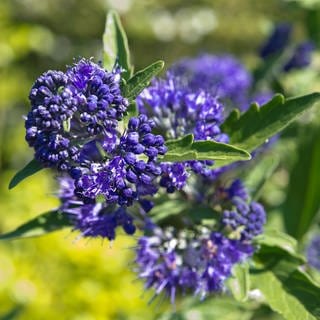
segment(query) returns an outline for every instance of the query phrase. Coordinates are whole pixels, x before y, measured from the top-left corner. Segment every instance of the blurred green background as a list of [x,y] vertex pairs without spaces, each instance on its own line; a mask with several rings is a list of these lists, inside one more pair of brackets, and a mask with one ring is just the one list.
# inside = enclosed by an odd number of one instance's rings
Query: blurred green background
[[[118,9],[127,32],[135,66],[140,68],[157,59],[163,59],[169,65],[178,58],[205,52],[230,52],[236,54],[250,69],[258,63],[257,50],[277,21],[289,21],[295,24],[295,39],[312,38],[319,48],[320,34],[320,6],[317,0],[292,1],[220,0],[90,0],[0,0],[0,214],[0,233],[10,230],[24,221],[58,205],[54,195],[55,185],[50,172],[45,171],[36,175],[10,192],[6,189],[10,177],[32,157],[32,152],[24,141],[24,122],[22,116],[28,112],[28,92],[37,76],[48,69],[64,69],[65,65],[72,63],[74,57],[94,57],[101,60],[102,37],[106,11],[110,8]],[[154,319],[163,310],[171,310],[166,304],[148,306],[148,293],[143,297],[143,286],[134,276],[132,263],[133,257],[129,249],[134,245],[134,239],[120,235],[115,243],[78,239],[75,233],[63,231],[40,238],[0,243],[0,319],[61,319],[84,320],[107,319]],[[304,93],[320,89],[318,74],[320,62],[317,53],[313,60],[313,69],[302,74],[298,72],[284,80],[291,94]],[[285,189],[288,181],[287,172],[280,169],[266,189],[266,201],[275,207],[283,202]]]

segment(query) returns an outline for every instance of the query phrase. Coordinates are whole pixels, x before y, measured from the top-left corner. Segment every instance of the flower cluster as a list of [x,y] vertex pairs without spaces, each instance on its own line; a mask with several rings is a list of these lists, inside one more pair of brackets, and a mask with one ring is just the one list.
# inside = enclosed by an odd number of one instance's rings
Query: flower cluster
[[[221,132],[220,125],[224,118],[224,109],[218,98],[201,89],[196,90],[184,85],[183,78],[176,76],[170,70],[164,79],[154,80],[151,86],[145,89],[137,98],[137,102],[140,112],[145,113],[156,122],[156,129],[169,139],[175,139],[183,136],[187,134],[193,134],[196,140],[214,140],[220,142],[228,142],[228,136]],[[188,176],[188,168],[195,173],[211,179],[216,177],[217,171],[208,168],[214,163],[211,161],[185,161],[187,162],[173,164],[167,163],[162,164],[162,173],[161,186],[166,188],[168,192],[173,192],[177,189],[181,189],[185,186]]]
[[[131,118],[128,124],[128,129],[120,138],[119,142],[110,152],[105,154],[105,160],[90,163],[90,167],[77,170],[73,172],[75,180],[75,193],[86,202],[94,201],[98,196],[102,195],[108,204],[112,204],[116,203],[120,206],[131,206],[134,200],[138,200],[141,196],[152,195],[158,190],[153,180],[161,174],[161,168],[156,162],[158,154],[163,155],[166,151],[164,144],[164,140],[162,136],[152,134],[151,131],[154,126],[154,122],[150,120],[144,115]],[[146,160],[139,159],[144,156]]]
[[[162,292],[169,296],[173,303],[177,294],[193,293],[203,298],[210,293],[224,291],[224,280],[230,276],[234,265],[240,263],[250,257],[255,250],[251,242],[254,237],[262,233],[266,215],[262,205],[256,202],[250,202],[248,193],[241,180],[234,180],[229,187],[215,186],[210,186],[211,191],[207,192],[206,196],[201,198],[195,197],[195,194],[186,192],[192,209],[196,211],[199,205],[207,204],[208,208],[213,208],[222,218],[216,222],[213,228],[206,226],[197,226],[188,220],[187,211],[180,222],[185,226],[179,231],[167,225],[160,228],[154,225],[148,232],[148,236],[140,238],[136,251],[137,272],[140,278],[144,279],[146,288],[154,288],[156,296]],[[203,180],[204,186],[197,185],[197,189],[208,188],[207,181]]]
[[[281,23],[276,25],[273,31],[270,36],[267,40],[263,45],[260,51],[260,55],[263,59],[267,59],[276,55],[282,54],[284,52],[289,49],[290,41],[293,30],[292,25],[288,23]],[[310,65],[312,53],[315,48],[314,44],[310,41],[303,41],[295,46],[292,50],[291,54],[288,59],[283,66],[283,71],[288,72],[294,69],[302,69]]]
[[59,179],[60,188],[59,197],[62,203],[61,202],[60,210],[65,214],[67,214],[74,226],[74,230],[79,230],[84,237],[100,237],[107,238],[110,240],[114,240],[116,235],[116,228],[121,225],[123,229],[127,234],[131,235],[135,232],[136,228],[134,224],[132,215],[123,207],[119,207],[111,206],[104,202],[89,203],[85,203],[78,197],[74,194],[74,181],[70,177],[64,176]]
[[215,96],[218,96],[227,106],[240,108],[238,107],[247,104],[247,97],[252,83],[252,79],[251,75],[241,63],[234,57],[230,55],[213,55],[205,54],[195,58],[186,58],[176,63],[171,69],[176,76],[182,77],[187,85],[193,90],[203,89]]
[[171,302],[174,303],[177,294],[193,293],[203,299],[210,293],[214,293],[221,292],[224,288],[224,280],[230,276],[234,265],[243,261],[249,257],[253,252],[253,247],[249,244],[243,243],[238,240],[233,240],[229,239],[219,232],[211,232],[205,228],[201,233],[191,237],[186,233],[175,234],[173,228],[168,228],[164,230],[158,229],[153,230],[152,236],[145,237],[141,237],[138,242],[138,246],[136,250],[136,263],[138,267],[137,271],[141,279],[144,279],[146,288],[154,288],[156,296],[163,292],[170,297]]
[[256,236],[262,233],[264,225],[266,221],[266,214],[264,209],[262,205],[256,202],[247,203],[248,195],[241,181],[239,180],[235,180],[230,187],[223,191],[227,193],[227,199],[230,203],[230,208],[223,211],[222,219],[221,221],[223,226],[229,231],[233,232],[240,235],[237,236],[243,241],[252,240]]
[[112,136],[117,125],[117,121],[121,119],[126,111],[128,102],[121,94],[119,81],[121,76],[118,71],[108,72],[98,65],[89,60],[82,59],[64,73],[60,71],[47,71],[37,79],[31,90],[29,97],[31,104],[31,110],[28,114],[25,121],[26,133],[26,139],[30,146],[35,149],[35,158],[45,166],[52,167],[64,171],[69,169],[80,161],[81,148],[88,142],[96,138],[100,134]]
[[[157,295],[163,292],[170,296],[173,303],[178,293],[193,293],[203,298],[212,292],[224,291],[224,281],[231,275],[234,265],[250,257],[255,250],[251,240],[262,232],[266,214],[260,203],[250,202],[248,193],[241,181],[236,180],[226,187],[221,175],[229,168],[212,169],[213,161],[191,160],[180,162],[160,162],[167,151],[165,140],[179,138],[192,133],[195,141],[206,140],[227,143],[229,139],[220,128],[226,116],[224,105],[229,102],[240,105],[247,101],[251,78],[241,64],[231,57],[219,57],[206,55],[196,59],[185,60],[169,70],[163,79],[155,79],[136,99],[139,115],[123,118],[127,114],[128,100],[120,94],[121,68],[109,72],[90,60],[82,59],[64,71],[48,71],[38,78],[30,92],[31,109],[26,119],[26,140],[35,150],[35,158],[45,166],[57,169],[60,173],[59,181],[60,187],[59,197],[61,201],[60,211],[69,217],[74,229],[80,231],[82,237],[100,237],[114,240],[119,227],[130,236],[140,227],[146,234],[138,240],[135,260],[139,277],[145,279],[147,288],[154,288]],[[175,216],[176,228],[170,217],[155,224],[148,213],[159,200],[170,202],[173,198],[184,205],[183,210]],[[186,205],[196,211],[203,206],[210,214],[211,225],[205,225],[184,210]],[[268,91],[256,96],[258,101],[267,100]]]
[[130,118],[127,127],[120,127],[119,123],[126,113],[128,102],[122,95],[120,89],[121,72],[117,68],[110,73],[90,60],[82,59],[64,72],[58,71],[48,71],[37,79],[30,92],[31,109],[26,118],[26,140],[35,150],[35,158],[45,166],[55,168],[64,173],[60,195],[62,203],[60,210],[69,215],[74,223],[74,228],[80,230],[83,236],[100,236],[115,239],[115,228],[121,225],[126,233],[131,234],[135,231],[132,217],[127,208],[137,203],[140,207],[141,212],[145,213],[152,208],[152,202],[146,196],[154,195],[158,189],[156,180],[161,174],[161,168],[156,158],[166,153],[163,136],[151,133],[156,124],[145,115]]

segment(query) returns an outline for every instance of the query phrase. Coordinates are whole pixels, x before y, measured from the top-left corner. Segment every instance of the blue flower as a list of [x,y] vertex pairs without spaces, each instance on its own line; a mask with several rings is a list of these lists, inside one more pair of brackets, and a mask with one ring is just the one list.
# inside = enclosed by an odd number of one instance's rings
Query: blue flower
[[96,139],[98,135],[105,135],[114,140],[115,130],[117,126],[117,121],[122,118],[126,110],[128,103],[126,99],[122,97],[120,90],[120,74],[116,72],[108,72],[90,60],[82,59],[64,73],[60,71],[48,71],[37,79],[30,92],[31,111],[27,115],[25,123],[26,131],[26,139],[30,146],[35,148],[35,158],[47,167],[54,167],[63,171],[67,170],[81,161],[80,155],[83,147],[89,142]]
[[73,230],[80,230],[82,237],[100,237],[107,238],[110,240],[114,240],[116,236],[116,230],[120,225],[126,233],[130,235],[134,234],[136,230],[134,223],[133,215],[129,213],[125,207],[117,206],[111,206],[104,202],[100,202],[92,201],[92,203],[84,203],[83,200],[76,196],[74,192],[74,180],[67,176],[59,178],[60,189],[59,196],[61,202],[60,211],[67,216],[73,224]]
[[[222,105],[217,98],[208,93],[203,90],[193,90],[183,84],[180,77],[175,76],[169,72],[164,79],[154,80],[151,86],[145,89],[138,97],[137,102],[140,112],[146,114],[153,119],[156,125],[155,129],[168,139],[175,139],[190,133],[194,135],[195,140],[213,140],[223,142],[228,142],[228,137],[221,132],[220,126],[224,117],[224,110]],[[212,179],[216,178],[218,172],[208,168],[214,163],[211,161],[190,161],[180,164],[172,164],[170,163],[162,164],[162,173],[161,186],[165,187],[169,193],[184,187],[189,176],[187,170],[190,170],[198,174]]]
[[287,63],[286,63],[284,67],[284,71],[288,72],[294,69],[302,69],[310,65],[312,57],[312,54],[315,49],[315,45],[311,42],[309,41],[305,41],[296,46],[296,47],[293,54]]
[[217,293],[224,290],[224,282],[231,274],[232,269],[234,265],[243,261],[253,254],[253,247],[249,244],[242,243],[237,240],[230,240],[218,232],[209,232],[209,230],[204,230],[199,234],[191,236],[190,234],[184,232],[176,233],[171,227],[164,230],[155,228],[151,236],[144,236],[139,239],[136,254],[137,271],[139,278],[144,279],[146,288],[153,288],[156,296],[163,292],[170,298],[172,304],[178,294],[192,293],[199,296],[202,299],[211,293]]
[[97,162],[91,161],[88,167],[73,171],[72,174],[75,180],[75,193],[86,202],[90,202],[99,196],[103,196],[107,204],[117,204],[120,206],[131,206],[134,201],[138,200],[147,195],[153,195],[158,191],[157,186],[156,179],[161,173],[161,168],[157,161],[158,155],[164,155],[166,151],[164,144],[164,138],[160,135],[154,135],[151,132],[154,127],[154,122],[150,120],[144,114],[138,117],[134,117],[129,120],[128,128],[115,145],[114,149],[108,153],[105,149],[106,155]]
[[206,91],[214,96],[217,96],[228,107],[238,107],[243,105],[247,102],[247,98],[252,82],[252,77],[241,62],[231,55],[216,55],[204,54],[194,58],[189,58],[183,59],[176,63],[170,70],[176,76],[182,78],[186,85],[194,91],[201,89]]
[[249,202],[248,192],[240,180],[235,180],[230,187],[222,191],[225,193],[227,202],[223,207],[224,209],[221,220],[222,226],[226,228],[228,231],[235,232],[237,237],[244,241],[249,241],[263,232],[263,227],[266,222],[266,214],[262,205],[257,202]]
[[292,32],[292,25],[288,23],[280,23],[275,26],[275,27],[273,31],[270,36],[263,45],[260,51],[260,56],[265,59],[266,58],[273,55],[281,52],[286,48],[289,43]]

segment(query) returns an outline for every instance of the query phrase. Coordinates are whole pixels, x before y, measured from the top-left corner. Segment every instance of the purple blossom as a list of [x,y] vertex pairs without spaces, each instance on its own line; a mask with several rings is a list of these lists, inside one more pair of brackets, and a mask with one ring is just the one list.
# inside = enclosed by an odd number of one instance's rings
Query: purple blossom
[[90,162],[90,167],[81,169],[74,174],[76,194],[86,202],[94,200],[99,196],[103,196],[108,204],[117,204],[121,206],[131,206],[135,200],[138,200],[145,196],[155,194],[157,190],[156,178],[161,175],[161,168],[157,162],[157,156],[165,154],[166,150],[162,136],[152,134],[151,132],[154,126],[154,122],[150,120],[143,114],[138,117],[129,119],[128,128],[118,142],[112,152],[106,154],[105,158],[98,162]]
[[288,23],[280,23],[275,26],[275,27],[273,31],[270,36],[263,45],[260,51],[260,56],[265,59],[266,58],[270,56],[280,52],[284,50],[289,43],[292,32],[292,25]]
[[60,211],[67,215],[74,226],[74,230],[80,230],[82,237],[100,237],[107,238],[110,240],[114,240],[116,236],[116,228],[121,226],[127,234],[132,235],[136,229],[134,222],[133,216],[129,213],[125,207],[115,206],[111,206],[104,202],[99,202],[85,203],[78,197],[74,194],[74,180],[68,177],[60,177],[59,182],[60,186],[59,197],[61,201]]
[[[164,79],[154,80],[151,86],[145,89],[137,98],[137,102],[140,112],[144,113],[153,119],[156,125],[156,129],[169,139],[175,139],[190,133],[194,135],[195,140],[213,140],[223,142],[228,142],[228,137],[221,132],[220,125],[224,119],[223,111],[223,107],[216,97],[202,90],[194,90],[184,85],[180,78],[169,72]],[[211,179],[216,178],[218,172],[208,168],[214,163],[211,161],[190,161],[178,164],[172,164],[168,163],[162,165],[162,173],[161,186],[165,187],[169,192],[183,188],[186,184],[188,175],[187,170],[191,170],[196,173]]]
[[266,221],[266,215],[263,207],[258,202],[253,202],[249,205],[244,202],[240,200],[234,200],[234,208],[230,210],[225,210],[223,213],[222,224],[226,227],[230,228],[234,231],[239,231],[240,236],[242,240],[250,240],[256,236],[262,233],[263,227]]
[[152,236],[144,236],[139,239],[136,251],[136,257],[137,271],[139,278],[144,279],[146,288],[153,288],[156,296],[163,292],[169,297],[173,304],[178,294],[192,293],[200,296],[201,300],[209,294],[224,291],[224,282],[231,274],[232,269],[235,264],[240,263],[249,257],[253,252],[253,247],[249,244],[242,243],[237,240],[230,240],[218,232],[210,232],[204,229],[201,233],[191,237],[187,233],[181,232],[176,235],[172,228],[168,228],[164,230],[154,228]]
[[252,83],[252,77],[241,62],[231,55],[216,55],[204,54],[194,58],[186,58],[176,63],[171,69],[174,75],[182,78],[186,85],[194,91],[201,89],[206,91],[219,98],[227,106],[238,107],[246,103],[248,93]]
[[26,131],[26,139],[30,146],[35,148],[35,158],[47,167],[55,167],[61,170],[66,170],[81,161],[81,152],[86,143],[97,138],[100,133],[114,140],[115,130],[117,123],[123,116],[126,110],[128,103],[126,99],[122,97],[119,84],[120,73],[108,72],[90,60],[82,59],[64,73],[60,71],[48,71],[37,79],[30,92],[31,111],[27,115],[25,123]]
[[284,67],[284,71],[288,72],[294,69],[302,69],[310,65],[312,57],[312,54],[315,49],[315,45],[311,42],[309,41],[305,41],[296,46],[296,47],[293,54],[287,63],[286,63]]

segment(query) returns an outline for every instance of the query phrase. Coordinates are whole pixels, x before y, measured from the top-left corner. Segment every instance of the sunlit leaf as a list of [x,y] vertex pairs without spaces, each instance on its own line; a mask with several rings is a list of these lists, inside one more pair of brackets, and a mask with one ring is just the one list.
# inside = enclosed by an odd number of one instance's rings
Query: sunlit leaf
[[228,281],[228,286],[234,298],[238,301],[243,302],[247,300],[250,287],[249,267],[249,263],[241,263],[243,264],[238,264],[233,267],[232,274]]
[[123,95],[130,100],[131,100],[135,99],[138,94],[146,87],[148,86],[153,77],[157,75],[163,68],[164,66],[164,62],[162,61],[157,61],[143,69],[134,74],[127,82],[123,89]]
[[193,141],[193,135],[187,135],[179,139],[166,142],[168,149],[167,153],[162,157],[158,159],[163,162],[179,162],[191,160],[227,160],[232,161],[245,160],[249,160],[251,157],[249,153],[237,147],[230,145],[213,141]]
[[16,229],[10,232],[0,235],[0,240],[10,240],[24,238],[39,236],[58,230],[63,228],[73,226],[67,215],[54,210],[40,215],[33,219],[23,224]]
[[[256,104],[252,104],[250,108],[242,114],[237,110],[232,111],[222,126],[222,130],[229,135],[230,140],[230,144],[251,152],[266,142],[270,138],[285,128],[296,119],[304,112],[313,106],[320,98],[320,93],[313,93],[308,95],[286,99],[281,95],[275,95],[272,100],[260,107]],[[215,166],[222,166],[228,164],[228,161],[218,161]]]
[[111,71],[117,63],[123,68],[122,76],[124,79],[128,79],[131,77],[133,70],[130,60],[130,55],[127,37],[125,32],[122,26],[119,15],[115,11],[110,11],[107,15],[105,30],[103,37],[104,59],[103,63],[105,68],[109,71]]
[[12,179],[9,184],[9,189],[11,189],[18,185],[21,182],[30,176],[38,172],[43,169],[45,169],[43,167],[37,160],[33,159],[22,169],[16,173]]
[[297,159],[290,172],[290,177],[288,189],[286,195],[286,199],[283,208],[284,225],[288,233],[297,239],[301,239],[311,226],[320,208],[320,180],[319,176],[320,168],[320,130],[317,128],[312,128],[308,127],[305,130],[299,141],[297,152]]

